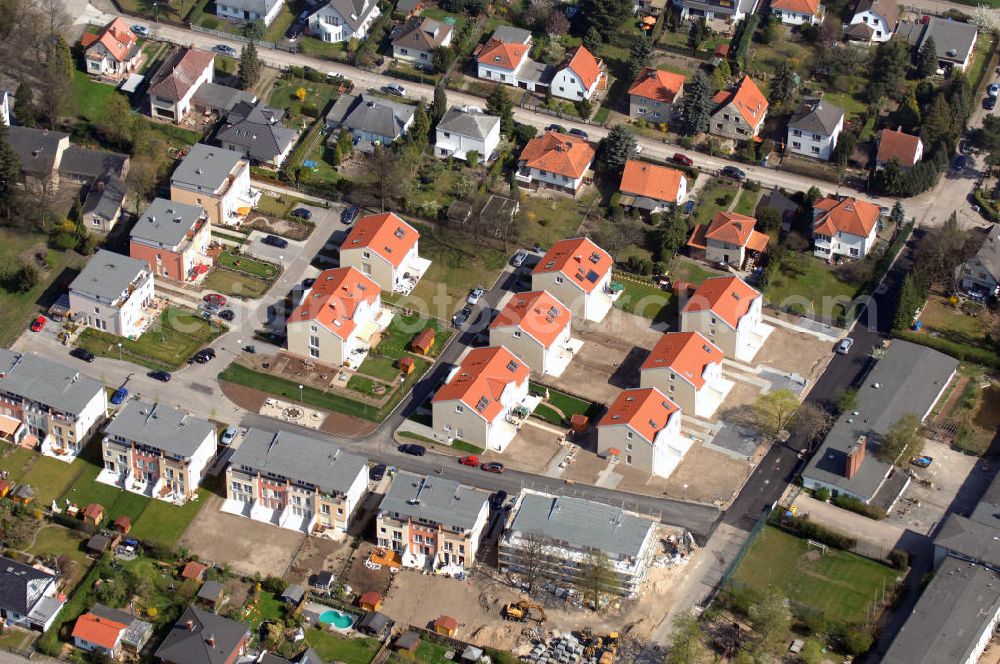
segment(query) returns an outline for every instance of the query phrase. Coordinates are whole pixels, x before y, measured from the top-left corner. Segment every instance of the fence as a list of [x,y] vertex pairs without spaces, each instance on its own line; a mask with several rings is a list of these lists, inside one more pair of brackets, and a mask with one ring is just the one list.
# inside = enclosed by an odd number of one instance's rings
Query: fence
[[252,42],[256,45],[271,50],[277,49],[275,43],[261,40],[255,40],[238,34],[206,28],[192,23],[189,27],[193,30],[223,38],[247,43]]
[[710,607],[721,590],[731,583],[733,575],[754,542],[767,523],[771,511],[771,507],[767,507],[762,510],[760,515],[749,535],[732,561],[726,569],[717,586],[712,589],[705,604],[706,608]]
[[522,100],[519,107],[530,111],[553,116],[562,119],[573,122],[597,126],[603,125],[590,119],[581,118],[578,114],[568,114],[552,110],[540,105],[535,105],[526,103]]

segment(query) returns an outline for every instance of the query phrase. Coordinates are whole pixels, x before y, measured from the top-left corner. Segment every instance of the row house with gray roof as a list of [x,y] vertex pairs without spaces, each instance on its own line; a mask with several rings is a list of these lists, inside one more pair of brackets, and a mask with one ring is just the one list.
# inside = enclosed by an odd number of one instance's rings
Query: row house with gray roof
[[32,353],[23,354],[0,348],[0,436],[13,443],[32,448],[40,448],[44,454],[69,462],[73,461],[106,417],[108,405],[106,391],[102,383],[66,365]]
[[787,149],[794,154],[827,161],[831,158],[844,125],[844,110],[820,99],[805,99],[790,118],[787,130]]
[[336,43],[348,41],[352,39],[365,40],[372,25],[381,14],[376,0],[330,0],[307,17],[308,29],[310,33],[325,42]]
[[96,480],[134,493],[182,505],[193,497],[215,453],[216,447],[216,432],[211,422],[163,404],[132,399],[116,415],[106,428],[102,444],[103,469]]
[[291,151],[296,141],[299,132],[283,125],[284,111],[270,108],[259,102],[251,103],[243,101],[238,103],[228,114],[225,121],[216,134],[216,139],[222,148],[237,153],[250,160],[251,164],[274,170],[280,168]]
[[326,116],[326,127],[330,134],[328,141],[331,145],[338,139],[338,129],[345,129],[353,133],[355,146],[363,152],[372,153],[376,145],[388,145],[404,135],[413,124],[416,106],[394,101],[364,93],[356,95],[346,94],[339,97]]
[[589,556],[595,553],[606,555],[614,575],[613,593],[634,597],[647,574],[650,564],[658,549],[657,522],[654,518],[608,504],[574,497],[550,494],[523,489],[509,514],[505,530],[499,541],[498,558],[500,570],[511,574],[524,574],[530,566],[543,577],[562,587],[576,587]]
[[69,287],[69,308],[74,322],[119,336],[132,338],[137,337],[148,327],[153,317],[150,307],[155,297],[153,277],[146,261],[135,259],[101,248],[89,261]]
[[470,568],[475,562],[480,540],[489,516],[488,492],[437,476],[422,476],[400,470],[393,478],[391,486],[379,507],[377,518],[377,545],[396,552],[404,566],[422,569],[444,569],[455,572]]
[[250,429],[231,459],[226,474],[226,499],[222,507],[223,511],[307,534],[329,530],[345,532],[351,524],[352,515],[361,502],[367,489],[368,467],[365,458],[345,452],[334,445],[287,431],[275,432]]

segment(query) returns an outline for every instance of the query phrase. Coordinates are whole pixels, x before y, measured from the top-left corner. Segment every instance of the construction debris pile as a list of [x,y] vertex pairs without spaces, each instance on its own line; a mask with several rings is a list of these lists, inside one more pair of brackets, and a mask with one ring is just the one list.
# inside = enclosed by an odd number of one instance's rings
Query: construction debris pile
[[694,546],[694,540],[690,533],[684,532],[683,536],[679,537],[670,534],[666,539],[662,541],[664,554],[656,556],[653,562],[653,566],[661,568],[668,568],[686,564],[689,562],[692,550]]
[[557,632],[547,641],[539,641],[523,659],[530,664],[613,664],[619,644],[619,637],[617,632],[599,636],[593,635],[589,629],[585,629],[577,634],[570,633],[562,634]]

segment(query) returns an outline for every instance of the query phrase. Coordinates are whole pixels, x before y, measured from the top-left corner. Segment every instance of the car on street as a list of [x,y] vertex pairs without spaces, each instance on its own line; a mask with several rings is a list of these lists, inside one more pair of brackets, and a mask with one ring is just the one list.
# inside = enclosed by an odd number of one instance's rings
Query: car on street
[[576,128],[571,128],[568,133],[573,136],[584,139],[585,140],[589,138],[589,135],[584,131],[580,129]]
[[341,220],[343,224],[348,225],[352,224],[358,217],[360,212],[359,207],[355,206],[350,206],[343,211],[341,215]]
[[237,427],[231,426],[226,429],[220,436],[220,445],[227,446],[231,445],[234,441],[239,431]]
[[982,105],[985,110],[993,110],[996,106],[997,101],[997,97],[987,97],[983,99]]
[[386,464],[375,464],[369,471],[369,479],[376,482],[380,481],[384,478],[387,468]]
[[926,468],[930,466],[933,460],[930,456],[919,455],[911,458],[910,463],[915,466],[922,468]]
[[119,405],[123,403],[128,396],[128,390],[124,387],[119,387],[112,395],[110,399],[110,403],[114,405]]
[[34,319],[30,325],[30,330],[33,332],[41,332],[44,328],[47,322],[47,318],[43,315],[39,315],[36,319]]
[[727,177],[738,180],[742,180],[746,179],[746,173],[741,169],[737,167],[733,166],[725,166],[721,171],[721,176]]
[[478,467],[480,463],[478,456],[474,455],[467,455],[459,458],[459,464],[467,466]]
[[694,165],[693,160],[688,156],[681,153],[675,153],[672,158],[673,162],[684,166],[691,167]]
[[497,462],[485,462],[487,463],[482,463],[480,467],[483,471],[492,473],[501,474],[504,472],[505,468],[504,464]]
[[420,445],[414,444],[402,444],[397,448],[399,452],[410,455],[417,456],[424,456],[426,452],[426,448]]
[[989,86],[987,90],[987,94],[992,97],[996,97],[1000,96],[1000,83],[994,83]]
[[218,44],[213,47],[213,51],[224,56],[234,58],[238,56],[236,49],[230,46],[223,44]]
[[312,216],[312,212],[306,208],[300,207],[291,211],[290,216],[300,218],[304,220],[310,220]]
[[273,235],[269,234],[262,238],[261,242],[266,245],[275,247],[281,249],[288,248],[288,242],[286,239]]
[[132,32],[138,36],[142,37],[147,38],[151,35],[151,31],[147,26],[140,24],[135,24],[131,26]]
[[91,352],[83,348],[78,347],[71,350],[69,354],[73,357],[89,363],[93,362],[96,356]]
[[523,250],[518,250],[514,255],[511,261],[512,266],[517,267],[522,266],[527,258],[527,252]]
[[465,307],[453,316],[452,321],[452,325],[457,328],[459,328],[468,320],[471,315],[472,311],[469,307]]
[[567,132],[566,128],[558,124],[553,123],[546,127],[545,130],[546,132],[551,131],[566,134]]
[[219,318],[225,321],[230,322],[235,319],[235,314],[233,310],[229,309],[222,309],[218,314]]
[[837,353],[845,355],[849,353],[854,343],[854,339],[847,337],[842,339],[837,343],[835,348]]
[[404,86],[400,84],[396,83],[391,83],[382,87],[381,89],[384,93],[401,97],[406,97],[406,90]]
[[227,302],[226,297],[220,294],[216,293],[210,293],[203,296],[203,301],[209,305],[221,308],[225,306]]
[[482,286],[477,286],[469,295],[467,298],[467,302],[469,305],[473,305],[477,304],[486,291]]
[[488,502],[491,508],[495,510],[498,510],[502,508],[507,499],[508,495],[504,490],[500,490],[491,495]]
[[196,352],[188,363],[195,363],[204,364],[215,358],[216,352],[211,348],[205,348]]
[[155,370],[147,373],[148,377],[158,381],[166,383],[170,381],[172,377],[170,373],[166,371],[162,370]]

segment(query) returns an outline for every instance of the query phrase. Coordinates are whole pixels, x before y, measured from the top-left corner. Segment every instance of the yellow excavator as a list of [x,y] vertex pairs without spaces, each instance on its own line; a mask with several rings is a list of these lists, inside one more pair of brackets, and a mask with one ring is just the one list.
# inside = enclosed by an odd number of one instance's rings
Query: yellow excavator
[[509,603],[504,606],[502,611],[504,619],[525,622],[530,618],[531,611],[534,610],[537,612],[536,620],[540,623],[547,621],[547,615],[543,607],[539,604],[526,599],[522,599],[518,601]]
[[602,635],[594,635],[590,628],[584,628],[580,633],[580,641],[585,645],[584,656],[589,658],[599,653],[598,664],[613,664],[620,642],[620,637],[618,632],[612,632]]

